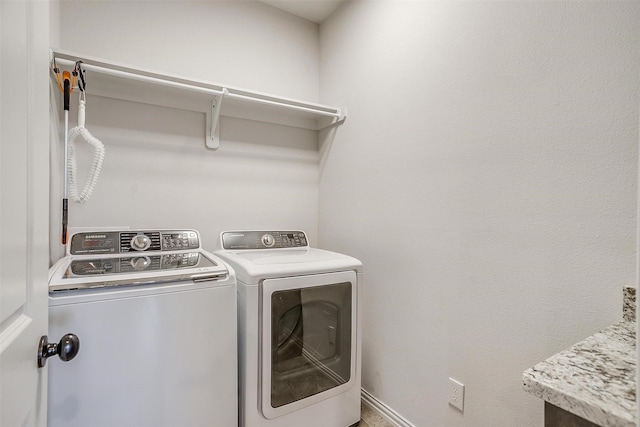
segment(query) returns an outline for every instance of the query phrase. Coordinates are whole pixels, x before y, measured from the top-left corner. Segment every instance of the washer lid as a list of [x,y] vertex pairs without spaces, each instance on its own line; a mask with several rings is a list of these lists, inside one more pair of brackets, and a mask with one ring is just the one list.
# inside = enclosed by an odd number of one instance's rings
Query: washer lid
[[314,248],[304,247],[306,248],[293,248],[266,250],[221,250],[214,253],[232,266],[236,273],[238,281],[248,284],[259,284],[263,279],[278,277],[286,277],[351,270],[362,272],[362,262],[352,257],[338,253]]
[[111,287],[157,285],[184,281],[197,282],[226,279],[229,275],[229,271],[223,262],[214,256],[202,250],[195,251],[177,251],[164,253],[97,256],[92,257],[82,256],[66,256],[56,263],[49,271],[49,292],[80,290]]

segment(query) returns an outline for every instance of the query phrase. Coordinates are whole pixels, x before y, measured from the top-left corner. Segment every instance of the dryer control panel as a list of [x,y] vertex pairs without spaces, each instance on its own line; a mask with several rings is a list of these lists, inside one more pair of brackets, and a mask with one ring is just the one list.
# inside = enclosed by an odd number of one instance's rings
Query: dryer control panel
[[225,249],[279,249],[283,248],[308,247],[308,240],[305,233],[301,231],[228,231],[221,234],[222,247]]
[[173,230],[143,231],[127,230],[125,231],[100,231],[76,233],[71,238],[69,249],[70,255],[92,255],[161,251],[186,251],[200,248],[200,240],[198,232],[194,230]]

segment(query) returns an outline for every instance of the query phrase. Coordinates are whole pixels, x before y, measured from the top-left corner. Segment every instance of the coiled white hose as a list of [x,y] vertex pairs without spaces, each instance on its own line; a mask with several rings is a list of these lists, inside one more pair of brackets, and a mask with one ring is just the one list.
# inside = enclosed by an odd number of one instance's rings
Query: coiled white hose
[[[69,167],[67,172],[68,176],[68,183],[70,198],[77,203],[82,203],[86,202],[94,191],[102,166],[105,154],[105,149],[103,143],[92,135],[85,127],[85,116],[86,102],[84,98],[84,92],[81,92],[78,110],[78,126],[70,130],[69,135],[68,158]],[[94,147],[94,156],[87,180],[80,194],[78,194],[77,187],[77,164],[75,152],[75,138],[82,137],[85,141]]]

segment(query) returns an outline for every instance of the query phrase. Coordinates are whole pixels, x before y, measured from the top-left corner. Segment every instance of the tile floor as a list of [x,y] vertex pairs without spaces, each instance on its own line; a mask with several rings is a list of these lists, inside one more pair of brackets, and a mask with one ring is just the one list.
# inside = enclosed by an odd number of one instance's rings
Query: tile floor
[[377,413],[371,409],[366,405],[363,404],[361,407],[361,420],[358,426],[361,427],[393,427],[395,426],[383,418]]

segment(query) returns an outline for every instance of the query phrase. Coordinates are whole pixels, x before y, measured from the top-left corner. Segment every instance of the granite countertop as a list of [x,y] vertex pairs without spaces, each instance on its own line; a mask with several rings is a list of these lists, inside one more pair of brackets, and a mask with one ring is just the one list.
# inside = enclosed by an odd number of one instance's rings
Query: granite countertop
[[523,386],[524,390],[556,406],[603,427],[636,427],[637,418],[635,397],[636,393],[635,310],[635,288],[625,288],[624,303],[624,320],[597,333],[525,371],[523,375]]

